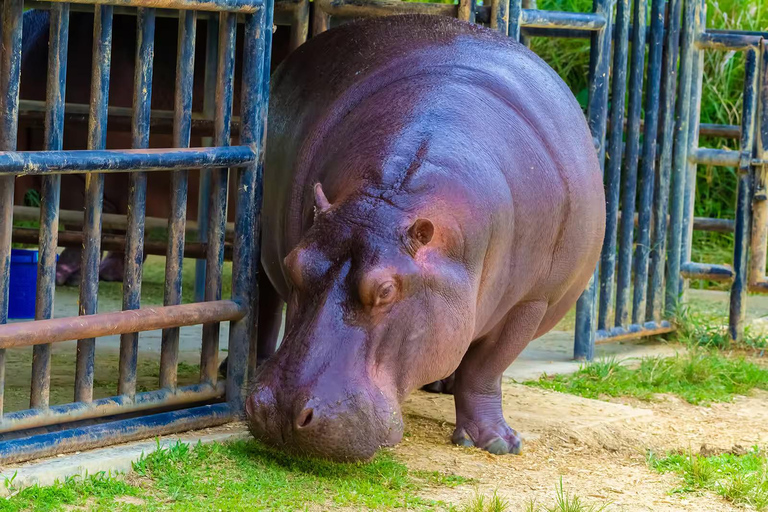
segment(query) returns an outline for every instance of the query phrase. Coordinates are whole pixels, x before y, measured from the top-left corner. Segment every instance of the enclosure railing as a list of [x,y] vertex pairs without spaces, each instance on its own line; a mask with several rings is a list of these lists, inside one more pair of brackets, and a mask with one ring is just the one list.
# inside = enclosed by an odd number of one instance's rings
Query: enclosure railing
[[[6,463],[227,422],[242,415],[249,350],[255,350],[255,338],[259,216],[269,78],[269,61],[273,11],[270,0],[137,0],[94,2],[94,38],[87,150],[62,152],[70,3],[51,3],[47,98],[44,109],[45,151],[16,152],[24,0],[4,0],[0,84],[0,209],[0,324],[7,324],[10,255],[12,238],[14,180],[16,175],[42,175],[36,320],[0,326],[0,460]],[[68,173],[86,174],[86,201],[81,242],[83,249],[78,318],[53,318],[61,175]],[[137,36],[133,107],[131,115],[132,150],[105,150],[107,128],[114,6],[136,8]],[[103,245],[102,216],[104,174],[112,172],[130,172],[129,207],[122,246],[126,253],[122,311],[97,314],[99,262]],[[147,171],[171,172],[173,182],[166,259],[164,307],[140,308],[142,264],[147,244],[144,238],[147,177]],[[156,8],[178,9],[179,30],[174,109],[172,119],[173,149],[149,149]],[[195,248],[208,262],[204,303],[181,304],[181,275],[185,245],[188,169],[209,169],[213,180],[208,240]],[[218,20],[218,56],[212,76],[216,77],[213,116],[213,147],[188,148],[193,124],[192,107],[194,56],[198,11],[214,11]],[[33,346],[30,409],[4,414],[2,406],[6,348]],[[50,406],[52,343],[77,339],[74,403]],[[93,400],[96,337],[120,334],[119,370],[117,396]],[[138,392],[136,383],[139,331],[163,329],[158,391]],[[180,326],[203,324],[200,384],[178,387],[177,375]],[[231,246],[233,269],[231,300],[221,298],[229,169],[237,179],[236,211]],[[231,146],[236,24],[239,12],[245,26],[238,145]],[[226,381],[217,381],[220,322],[230,321],[228,352],[230,357]]]

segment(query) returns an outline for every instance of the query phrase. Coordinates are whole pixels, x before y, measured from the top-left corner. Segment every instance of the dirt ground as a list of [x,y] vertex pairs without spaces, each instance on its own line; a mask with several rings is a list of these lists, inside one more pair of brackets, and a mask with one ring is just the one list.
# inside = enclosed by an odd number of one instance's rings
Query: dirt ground
[[479,450],[454,447],[449,442],[455,420],[452,397],[417,393],[405,405],[406,437],[394,451],[411,469],[447,472],[474,479],[478,483],[454,488],[436,487],[426,492],[426,497],[457,504],[470,500],[478,494],[492,495],[495,490],[509,502],[510,510],[524,510],[532,499],[541,505],[551,505],[561,477],[566,491],[598,505],[610,502],[609,510],[651,511],[722,511],[739,509],[713,493],[675,494],[669,492],[680,485],[679,477],[671,474],[661,475],[649,469],[646,463],[647,450],[663,453],[669,450],[688,450],[710,454],[747,449],[756,444],[764,445],[768,439],[768,393],[760,392],[748,397],[739,397],[732,403],[715,404],[709,407],[693,406],[674,397],[660,396],[652,403],[617,398],[609,402],[586,399],[511,383],[504,383],[504,409],[509,424],[523,435],[525,442],[521,456],[494,456]]

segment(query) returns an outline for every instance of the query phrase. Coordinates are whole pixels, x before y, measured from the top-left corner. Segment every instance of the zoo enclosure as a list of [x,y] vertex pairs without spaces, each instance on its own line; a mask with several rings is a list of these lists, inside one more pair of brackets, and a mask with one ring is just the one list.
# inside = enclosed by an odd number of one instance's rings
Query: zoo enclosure
[[[595,343],[668,332],[686,279],[731,280],[731,335],[740,336],[746,290],[767,290],[764,270],[768,223],[765,191],[768,85],[764,34],[706,31],[704,5],[698,0],[595,0],[593,13],[539,11],[533,2],[495,0],[486,5],[467,0],[454,4],[406,3],[396,0],[279,0],[273,7],[269,0],[114,0],[110,2],[27,2],[27,6],[52,10],[46,113],[46,152],[14,152],[19,115],[40,115],[18,105],[23,0],[4,0],[0,94],[4,114],[0,133],[0,207],[4,208],[0,228],[0,320],[5,324],[8,298],[8,259],[12,238],[13,177],[31,172],[44,175],[39,235],[40,257],[36,322],[0,326],[0,387],[4,381],[4,349],[35,345],[30,409],[5,414],[0,421],[0,461],[11,462],[226,422],[240,415],[248,368],[255,366],[255,330],[257,239],[258,220],[272,22],[291,27],[290,48],[338,23],[351,18],[413,12],[450,16],[480,23],[524,42],[533,37],[587,37],[591,46],[589,99],[585,113],[605,172],[608,229],[600,265],[578,305],[574,356],[591,359]],[[60,173],[87,173],[87,200],[82,239],[87,257],[80,284],[80,317],[52,319]],[[703,50],[744,50],[747,60],[742,127],[698,124]],[[64,105],[63,87],[66,70],[68,15],[74,8],[94,11],[94,64],[90,105]],[[137,15],[136,92],[133,109],[108,108],[111,21],[115,11]],[[151,110],[152,48],[155,16],[179,16],[179,47],[174,112]],[[736,221],[693,218],[695,175],[698,164],[738,166],[740,173]],[[156,247],[144,240],[147,170],[173,173],[172,211],[168,246]],[[123,312],[96,314],[99,253],[109,247],[126,248]],[[131,172],[131,212],[124,221],[125,237],[111,238],[102,234],[103,172]],[[65,405],[48,405],[51,343],[78,339],[75,401]],[[119,385],[113,398],[92,400],[95,337],[121,334]],[[692,230],[735,231],[734,266],[705,265],[690,261]],[[179,326],[203,324],[200,384],[181,388],[176,385]],[[137,392],[135,385],[139,331],[163,329],[160,377],[156,391]],[[142,253],[167,254],[165,307],[139,309]],[[191,113],[191,82],[197,17],[216,20],[208,25],[205,97],[216,97],[201,113]],[[204,169],[201,197],[212,198],[198,220],[201,242],[185,244],[186,169]],[[183,254],[205,258],[205,279],[198,303],[179,305]],[[247,27],[240,118],[231,117],[237,19]],[[69,114],[89,115],[89,150],[61,152],[61,139]],[[107,119],[131,124],[134,150],[103,150]],[[218,324],[232,321],[229,340],[230,360],[226,382],[217,380]],[[238,190],[231,246],[226,240],[227,168],[237,169]],[[698,148],[699,133],[739,138],[741,151]],[[174,149],[146,151],[150,126],[174,130]],[[226,248],[233,253],[233,300],[221,300],[221,270]],[[212,147],[187,149],[193,127],[212,136]],[[750,229],[750,203],[754,202],[754,221]],[[237,130],[240,144],[228,146]],[[747,267],[751,228],[752,260]]]

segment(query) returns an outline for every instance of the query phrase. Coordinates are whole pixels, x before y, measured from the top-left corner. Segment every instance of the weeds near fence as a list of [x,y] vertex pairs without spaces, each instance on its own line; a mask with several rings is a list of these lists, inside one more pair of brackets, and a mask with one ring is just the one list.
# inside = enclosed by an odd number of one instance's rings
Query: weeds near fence
[[[548,506],[538,505],[535,500],[529,501],[525,509],[526,512],[606,512],[610,503],[602,504],[593,504],[585,502],[582,498],[565,490],[561,477],[556,489],[554,503]],[[492,495],[488,496],[478,493],[467,503],[458,509],[452,508],[452,512],[509,512],[513,510],[508,501],[499,495],[497,490]]]
[[662,473],[673,472],[682,476],[683,484],[672,492],[685,493],[706,490],[712,491],[734,504],[749,506],[759,511],[768,510],[768,460],[765,452],[758,447],[754,447],[745,453],[727,453],[711,456],[698,455],[691,453],[673,453],[662,457],[652,453],[648,453],[648,463],[651,468]]
[[768,389],[768,369],[741,358],[731,358],[712,350],[697,349],[671,357],[652,357],[635,360],[638,366],[631,368],[614,359],[601,360],[583,364],[577,372],[571,375],[542,376],[539,380],[527,381],[526,385],[592,398],[620,397],[625,396],[652,401],[657,394],[673,394],[695,405],[705,405],[715,402],[730,402],[734,396],[747,394],[752,389]]

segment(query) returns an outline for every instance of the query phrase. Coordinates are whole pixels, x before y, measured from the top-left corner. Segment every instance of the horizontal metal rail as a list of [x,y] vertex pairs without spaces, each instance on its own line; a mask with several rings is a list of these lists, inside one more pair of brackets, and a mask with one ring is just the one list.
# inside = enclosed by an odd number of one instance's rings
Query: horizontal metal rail
[[733,150],[729,150],[705,148],[696,148],[689,157],[689,160],[693,163],[704,165],[718,166],[735,167],[739,165],[740,159],[740,152]]
[[0,463],[7,464],[26,461],[70,452],[97,448],[109,445],[144,439],[150,436],[160,436],[180,432],[211,427],[223,424],[238,418],[239,411],[234,411],[229,403],[221,403],[135,418],[38,435],[0,442]]
[[525,27],[546,28],[552,28],[578,30],[595,31],[602,29],[606,24],[605,17],[599,14],[593,13],[579,13],[552,11],[529,9],[523,9],[521,17],[521,26]]
[[[103,213],[102,216],[102,230],[125,230],[128,224],[126,215],[120,214]],[[23,221],[38,221],[40,218],[40,208],[18,205],[13,207],[13,219]],[[82,227],[83,223],[83,212],[72,210],[59,210],[59,223],[68,227]],[[168,226],[168,219],[157,217],[145,217],[145,228],[149,230],[154,229],[166,229]],[[197,221],[191,219],[186,221],[186,232],[197,234],[198,230],[198,225]],[[234,234],[234,223],[230,222],[227,225],[227,232],[230,236]]]
[[727,265],[699,263],[697,262],[688,262],[681,265],[681,274],[684,278],[716,281],[725,282],[731,282],[734,278],[735,274],[733,268]]
[[225,392],[225,381],[219,381],[214,385],[203,383],[182,387],[174,390],[162,389],[148,392],[138,393],[132,398],[124,395],[95,400],[89,403],[77,402],[55,406],[45,409],[30,409],[5,414],[0,422],[0,443],[4,433],[89,419],[100,418],[161,408],[192,404],[198,404],[223,397]]
[[[12,242],[21,244],[36,245],[40,243],[40,235],[38,229],[26,228],[15,228],[12,233]],[[101,233],[101,249],[108,251],[124,251],[126,243],[125,236]],[[83,236],[81,232],[61,231],[57,233],[59,247],[82,247]],[[192,242],[185,245],[184,252],[184,258],[203,258],[206,252],[207,244],[199,242]],[[150,255],[166,255],[167,242],[155,242],[145,240],[143,244],[144,253]],[[231,260],[232,245],[229,243],[224,246],[224,260]]]
[[236,320],[243,318],[245,311],[244,307],[231,300],[222,300],[173,306],[155,307],[104,313],[82,316],[14,323],[0,326],[0,345],[2,349],[60,342],[64,341],[162,329],[167,328]]
[[249,13],[255,12],[258,8],[264,5],[263,0],[97,0],[49,0],[52,2],[59,2],[107,5],[152,8],[185,10],[208,11],[217,12],[222,11],[226,12]]
[[254,162],[255,152],[248,146],[230,146],[228,147],[177,149],[97,150],[18,152],[0,152],[0,175],[27,175],[72,174],[88,172],[111,172],[176,170],[213,167],[238,167]]
[[699,36],[696,42],[696,46],[700,49],[707,49],[728,51],[735,50],[743,50],[758,47],[762,38],[761,36],[750,33],[733,33],[735,32],[721,33],[705,32]]
[[664,320],[659,323],[653,322],[647,322],[643,324],[632,324],[626,327],[616,327],[605,330],[598,330],[596,333],[596,344],[602,344],[644,337],[660,335],[672,332],[676,329],[669,321]]

